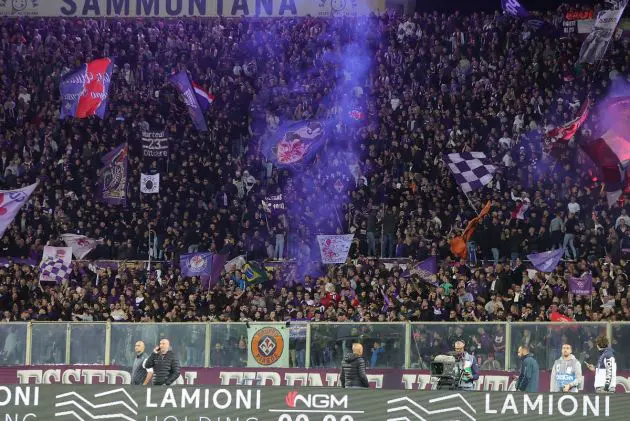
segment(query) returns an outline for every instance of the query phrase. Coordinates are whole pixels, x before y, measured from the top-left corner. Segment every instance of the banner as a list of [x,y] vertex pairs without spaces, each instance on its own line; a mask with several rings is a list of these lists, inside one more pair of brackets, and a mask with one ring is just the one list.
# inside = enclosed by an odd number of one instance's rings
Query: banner
[[[60,120],[69,117],[84,118],[96,115],[102,119],[104,118],[108,101],[111,76],[114,65],[113,60],[109,58],[101,58],[82,65],[80,68],[62,77],[59,85],[61,102]],[[25,3],[25,0],[20,0],[16,3]]]
[[52,282],[59,284],[66,280],[71,271],[72,251],[71,247],[61,247],[45,246],[42,259],[40,263],[40,282]]
[[403,276],[408,277],[415,275],[419,276],[422,279],[427,281],[435,286],[439,285],[435,275],[437,274],[438,270],[437,260],[436,256],[432,256],[416,264],[408,273]]
[[322,262],[324,264],[328,264],[345,263],[355,234],[347,234],[345,235],[318,235],[317,238],[320,250]]
[[289,328],[283,324],[275,324],[273,325],[253,325],[247,329],[248,339],[248,344],[247,363],[248,367],[280,367],[289,365]]
[[[176,383],[180,385],[227,386],[249,385],[254,386],[293,386],[339,387],[339,368],[324,369],[316,368],[307,369],[259,368],[234,367],[230,368],[208,368],[182,367],[182,374]],[[0,367],[0,384],[6,385],[23,384],[131,384],[130,368],[98,365],[79,365],[73,366],[59,365]],[[367,376],[371,388],[395,390],[420,390],[425,391],[431,389],[430,372],[426,370],[410,369],[367,369]],[[481,370],[479,379],[476,383],[476,391],[506,391],[514,387],[514,372],[494,370]],[[616,380],[616,392],[620,394],[630,393],[630,370],[618,370]],[[539,392],[548,392],[551,384],[550,370],[540,370],[539,375]],[[593,393],[594,373],[584,370],[584,389],[579,392]]]
[[279,167],[299,167],[309,163],[315,156],[321,147],[324,145],[326,137],[326,127],[323,122],[313,121],[287,121],[282,124],[274,131],[267,130],[261,139],[262,152],[265,157]]
[[163,131],[156,132],[142,132],[141,139],[142,142],[143,156],[151,158],[168,158],[169,148],[169,136]]
[[0,239],[4,235],[5,231],[15,218],[24,204],[28,201],[31,195],[37,186],[37,183],[20,189],[12,190],[0,190]]
[[501,0],[501,5],[504,12],[509,15],[516,17],[529,17],[529,12],[520,4],[518,0]]
[[65,17],[102,17],[106,18],[137,17],[239,17],[243,16],[262,17],[303,17],[309,15],[319,17],[346,16],[367,16],[373,12],[383,12],[385,8],[385,0],[350,0],[346,1],[330,0],[307,1],[285,0],[0,0],[0,16]]
[[196,253],[182,254],[180,257],[180,267],[182,276],[191,277],[197,276],[198,277],[210,276],[212,268],[212,253],[208,252],[204,253]]
[[99,186],[100,200],[105,203],[115,205],[126,204],[127,194],[127,186],[128,148],[126,143],[125,143],[117,147],[102,158],[103,167],[99,177]]
[[155,194],[159,193],[160,189],[160,173],[154,174],[147,174],[141,173],[141,192],[145,194]]
[[561,248],[557,249],[540,253],[527,255],[527,257],[535,268],[539,271],[546,273],[553,272],[558,265],[564,254],[565,250]]
[[190,79],[187,73],[183,71],[179,72],[179,73],[172,75],[170,79],[182,97],[188,109],[190,115],[197,130],[203,132],[207,132],[208,130],[204,115],[192,86]]
[[586,296],[591,296],[593,289],[593,279],[590,274],[586,274],[579,278],[573,277],[568,278],[569,290],[572,294]]
[[60,235],[68,247],[71,247],[72,253],[76,259],[82,259],[89,253],[96,248],[100,241],[95,239],[90,238],[83,235],[79,235],[70,233]]
[[262,201],[262,205],[263,209],[266,213],[275,214],[280,213],[285,211],[285,205],[282,193],[277,195],[266,196]]
[[627,4],[628,0],[617,0],[615,10],[604,10],[598,13],[592,32],[587,36],[582,45],[577,63],[587,63],[592,64],[602,59],[604,55],[618,23],[622,15]]

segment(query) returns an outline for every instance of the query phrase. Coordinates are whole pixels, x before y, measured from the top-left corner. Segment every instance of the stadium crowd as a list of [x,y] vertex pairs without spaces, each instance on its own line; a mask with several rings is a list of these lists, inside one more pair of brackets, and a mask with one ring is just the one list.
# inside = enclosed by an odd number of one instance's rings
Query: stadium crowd
[[[544,129],[572,120],[588,95],[601,100],[615,78],[630,81],[630,50],[627,39],[613,41],[601,66],[574,66],[581,40],[577,35],[560,36],[563,7],[539,16],[557,31],[542,31],[499,13],[393,15],[372,16],[365,42],[374,58],[366,83],[350,96],[365,108],[366,124],[355,126],[339,123],[336,134],[359,146],[359,158],[338,161],[353,177],[337,214],[317,212],[330,179],[318,171],[335,158],[323,152],[301,176],[276,168],[260,154],[260,137],[284,119],[337,118],[341,99],[327,95],[336,85],[334,64],[319,65],[326,53],[354,41],[351,18],[335,25],[319,18],[281,19],[92,20],[0,19],[0,189],[14,189],[39,181],[39,188],[0,241],[0,257],[40,259],[45,244],[62,245],[59,235],[72,232],[104,240],[89,258],[124,260],[146,259],[151,229],[158,237],[150,246],[160,274],[129,266],[90,271],[88,263],[76,263],[68,283],[56,286],[39,285],[36,267],[8,263],[0,268],[0,311],[3,321],[47,320],[82,321],[243,321],[247,320],[408,321],[547,321],[556,313],[577,321],[630,320],[629,292],[630,205],[622,200],[609,208],[596,172],[576,143],[596,130],[597,120],[589,119],[574,142],[550,150],[542,147]],[[264,284],[247,285],[240,270],[228,271],[207,291],[197,279],[180,277],[176,262],[183,252],[208,250],[255,260],[278,258],[302,263],[319,259],[315,233],[355,233],[350,263],[310,273],[299,272],[297,262],[278,266]],[[89,60],[106,56],[117,57],[106,119],[58,120],[60,75]],[[440,159],[445,152],[483,151],[500,167],[491,186],[469,195],[476,208],[491,199],[492,213],[475,232],[470,260],[460,261],[450,254],[449,241],[476,214]],[[128,206],[105,206],[95,198],[101,156],[122,142],[130,143]],[[197,133],[167,76],[183,69],[216,97],[206,116],[211,131]],[[421,259],[436,255],[441,263],[438,286],[402,276],[403,268],[377,257]],[[173,140],[167,162],[144,158],[137,133],[144,129],[166,130]],[[525,255],[566,245],[566,260],[550,275],[528,272]],[[303,211],[268,217],[261,208],[262,197],[281,191],[286,202],[299,203]],[[575,297],[567,291],[566,276],[592,271],[596,286],[591,297]],[[475,335],[489,362],[506,349],[486,331]],[[140,194],[140,173],[161,172],[160,194]],[[419,356],[430,340],[424,331],[417,334]],[[300,183],[301,177],[316,179],[317,183]],[[243,339],[236,337],[232,346],[236,350]],[[432,339],[446,343],[448,336]]]

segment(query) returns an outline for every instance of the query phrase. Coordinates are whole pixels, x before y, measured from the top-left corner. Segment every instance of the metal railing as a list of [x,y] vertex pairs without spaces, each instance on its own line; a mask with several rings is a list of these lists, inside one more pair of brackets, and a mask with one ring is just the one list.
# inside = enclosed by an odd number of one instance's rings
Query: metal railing
[[[619,369],[630,369],[630,322],[522,323],[488,322],[484,323],[372,323],[290,322],[289,347],[290,367],[317,368],[337,367],[344,353],[349,351],[353,342],[363,342],[368,365],[373,368],[408,368],[427,369],[429,361],[436,355],[452,351],[454,341],[462,339],[484,369],[511,370],[518,367],[517,349],[521,345],[528,345],[537,358],[542,369],[551,369],[554,360],[559,358],[563,342],[571,344],[575,355],[581,360],[594,361],[598,352],[594,343],[596,337],[603,334],[609,337],[616,352]],[[135,341],[142,340],[150,350],[163,338],[168,338],[184,366],[193,367],[247,367],[247,325],[243,323],[182,323],[38,322],[20,323],[0,323],[0,365],[105,365],[128,366],[133,362]]]

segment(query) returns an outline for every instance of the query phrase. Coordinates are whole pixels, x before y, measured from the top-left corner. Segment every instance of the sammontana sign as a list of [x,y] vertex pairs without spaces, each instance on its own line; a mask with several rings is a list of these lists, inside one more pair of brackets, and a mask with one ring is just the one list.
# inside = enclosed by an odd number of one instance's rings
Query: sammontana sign
[[623,395],[532,394],[497,392],[411,392],[365,390],[330,388],[269,388],[223,387],[201,388],[182,387],[80,386],[23,385],[19,386],[0,386],[0,419],[16,421],[55,420],[59,421],[109,419],[129,421],[275,421],[311,420],[332,421],[385,421],[408,420],[443,421],[454,419],[476,421],[504,420],[518,415],[520,421],[569,419],[574,417],[605,418],[612,420],[625,420],[630,409],[630,401]]
[[373,12],[384,11],[385,0],[311,0],[307,1],[297,0],[0,0],[0,16],[68,17],[117,17],[184,17],[188,16],[209,17],[239,17],[243,16],[264,17],[292,17],[309,15],[322,17],[343,16],[366,16]]
[[[197,386],[243,385],[264,386],[288,386],[292,387],[311,386],[338,387],[339,369],[292,369],[212,368],[199,368],[187,367],[182,369],[182,375],[178,381],[180,385]],[[130,372],[120,367],[88,365],[72,366],[54,365],[56,366],[28,366],[0,368],[0,384],[120,384],[129,384],[131,380]],[[389,389],[430,390],[430,374],[425,370],[370,369],[368,375],[371,387],[378,389]],[[504,371],[484,371],[480,375],[477,385],[478,390],[485,391],[508,390],[513,383],[513,373]],[[630,393],[630,371],[619,370],[617,374],[617,393]],[[549,392],[550,376],[549,371],[540,371],[540,392]],[[593,389],[594,378],[592,372],[586,372],[584,392],[591,393]]]

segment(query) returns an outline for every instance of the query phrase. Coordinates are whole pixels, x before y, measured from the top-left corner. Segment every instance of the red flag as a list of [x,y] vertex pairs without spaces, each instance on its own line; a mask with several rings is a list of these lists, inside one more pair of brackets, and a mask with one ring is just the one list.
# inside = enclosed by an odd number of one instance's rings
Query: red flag
[[580,110],[577,117],[569,122],[563,125],[547,131],[546,136],[554,141],[554,142],[560,140],[567,141],[571,139],[575,134],[579,128],[584,122],[588,116],[590,107],[592,103],[590,98],[585,101]]

